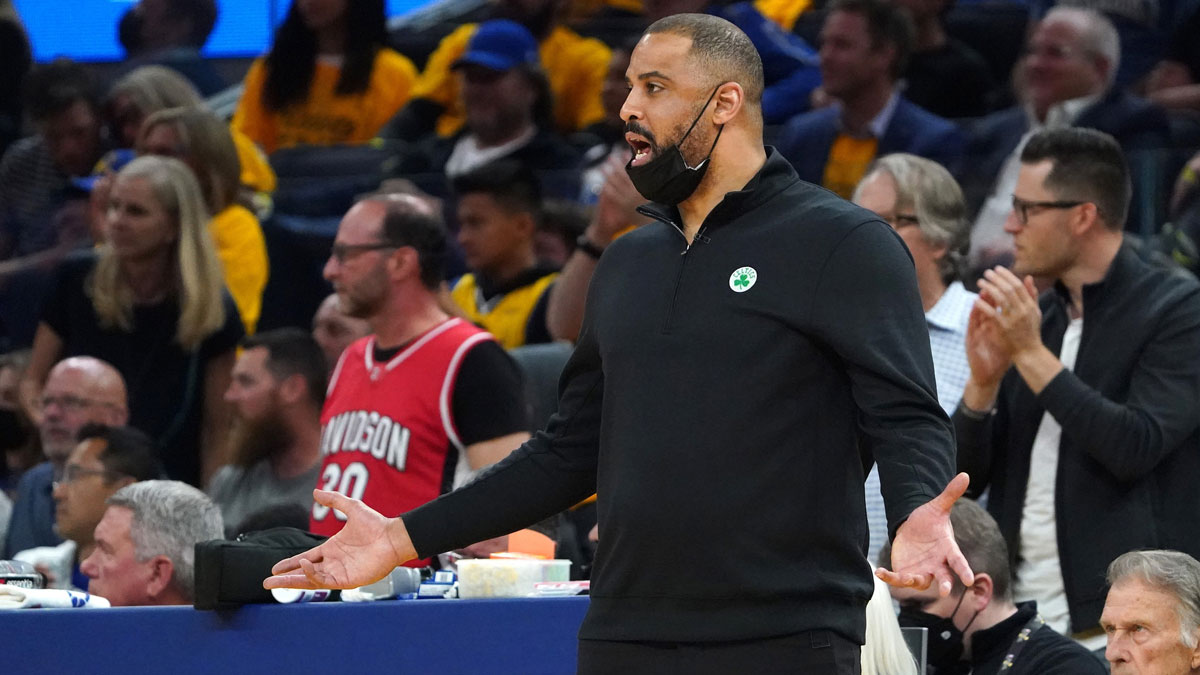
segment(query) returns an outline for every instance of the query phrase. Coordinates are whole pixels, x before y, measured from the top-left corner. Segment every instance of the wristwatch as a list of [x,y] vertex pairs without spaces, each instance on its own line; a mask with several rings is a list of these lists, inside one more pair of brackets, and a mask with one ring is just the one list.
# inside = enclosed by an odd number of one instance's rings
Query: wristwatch
[[599,259],[605,249],[595,244],[585,233],[576,239],[576,249],[595,259]]

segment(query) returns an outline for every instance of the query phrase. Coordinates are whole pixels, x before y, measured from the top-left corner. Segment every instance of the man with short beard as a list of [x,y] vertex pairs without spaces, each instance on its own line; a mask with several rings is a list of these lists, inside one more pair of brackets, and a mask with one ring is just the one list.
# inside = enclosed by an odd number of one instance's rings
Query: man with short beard
[[232,379],[224,398],[234,406],[235,422],[231,431],[233,462],[217,471],[208,492],[218,505],[229,533],[236,534],[241,523],[259,510],[292,504],[306,511],[312,501],[311,490],[316,481],[319,468],[320,411],[324,401],[326,371],[323,351],[308,333],[298,328],[285,328],[256,334],[242,341],[243,350],[232,371]]

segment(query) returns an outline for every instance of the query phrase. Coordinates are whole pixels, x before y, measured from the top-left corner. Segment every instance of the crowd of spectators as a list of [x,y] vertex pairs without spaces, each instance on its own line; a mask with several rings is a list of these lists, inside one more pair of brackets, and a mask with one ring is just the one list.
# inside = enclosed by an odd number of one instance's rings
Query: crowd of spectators
[[[859,204],[893,226],[912,254],[930,334],[939,401],[954,422],[974,504],[960,504],[951,518],[978,583],[941,598],[895,593],[913,625],[956,625],[959,644],[939,653],[938,673],[969,663],[984,673],[1023,628],[1036,664],[1063,660],[1088,673],[1106,639],[1113,665],[1142,658],[1104,602],[1135,584],[1182,596],[1197,589],[1170,580],[1197,571],[1175,557],[1128,560],[1131,550],[1169,548],[1200,555],[1192,485],[1200,475],[1200,283],[1200,58],[1197,3],[899,0],[757,1],[655,0],[495,0],[457,24],[440,26],[432,49],[403,22],[387,24],[383,0],[293,0],[267,53],[247,64],[235,107],[223,109],[212,97],[230,84],[201,51],[220,14],[215,0],[140,0],[118,26],[129,59],[107,71],[61,59],[36,64],[11,2],[0,0],[0,523],[0,556],[34,560],[58,588],[88,587],[122,605],[189,601],[192,565],[184,543],[282,523],[332,535],[344,516],[312,502],[311,487],[338,490],[394,515],[464,484],[504,456],[544,422],[532,399],[566,363],[563,351],[521,352],[518,347],[578,339],[593,272],[610,242],[651,221],[624,167],[634,155],[624,138],[625,94],[630,53],[647,22],[682,11],[720,15],[746,32],[763,56],[766,136],[800,176]],[[878,476],[866,470],[871,562],[888,555]],[[565,549],[586,559],[587,506],[552,525]],[[199,516],[163,524],[174,503]],[[979,295],[1004,309],[973,317]],[[480,556],[505,545],[495,540],[459,553]]]

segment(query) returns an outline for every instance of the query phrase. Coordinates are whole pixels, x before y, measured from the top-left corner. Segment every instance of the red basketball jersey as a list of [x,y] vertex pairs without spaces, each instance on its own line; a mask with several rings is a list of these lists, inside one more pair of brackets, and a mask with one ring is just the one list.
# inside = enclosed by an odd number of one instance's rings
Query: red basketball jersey
[[[384,364],[373,360],[374,335],[360,339],[346,349],[332,374],[322,415],[321,453],[323,462],[318,487],[358,499],[388,517],[399,515],[430,501],[451,488],[456,471],[468,471],[465,455],[452,418],[452,396],[459,365],[472,346],[494,337],[461,319],[452,318],[427,331]],[[345,515],[314,502],[310,520],[311,532],[332,536],[344,526]]]

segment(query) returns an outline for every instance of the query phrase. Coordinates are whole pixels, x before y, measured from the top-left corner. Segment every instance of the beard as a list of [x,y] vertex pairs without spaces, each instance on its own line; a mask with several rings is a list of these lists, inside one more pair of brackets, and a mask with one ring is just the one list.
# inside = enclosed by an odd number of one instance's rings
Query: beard
[[240,417],[235,419],[231,434],[232,448],[231,461],[234,465],[249,469],[264,459],[278,455],[292,445],[294,435],[276,406],[259,418],[251,419]]

